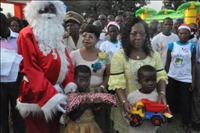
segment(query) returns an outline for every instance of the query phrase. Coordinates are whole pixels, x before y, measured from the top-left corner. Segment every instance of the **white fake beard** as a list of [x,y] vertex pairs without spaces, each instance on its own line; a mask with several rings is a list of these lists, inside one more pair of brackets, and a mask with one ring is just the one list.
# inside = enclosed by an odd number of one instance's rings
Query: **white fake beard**
[[38,42],[39,49],[41,50],[44,56],[47,56],[52,50],[52,54],[55,60],[57,57],[57,53],[56,55],[55,49],[63,51],[65,48],[64,49],[64,45],[62,42],[63,38],[62,37],[64,33],[64,28],[59,20],[57,20],[57,18],[55,14],[51,14],[47,13],[48,14],[39,14],[37,18],[37,19],[34,20],[31,26],[33,28],[33,32],[37,42]]

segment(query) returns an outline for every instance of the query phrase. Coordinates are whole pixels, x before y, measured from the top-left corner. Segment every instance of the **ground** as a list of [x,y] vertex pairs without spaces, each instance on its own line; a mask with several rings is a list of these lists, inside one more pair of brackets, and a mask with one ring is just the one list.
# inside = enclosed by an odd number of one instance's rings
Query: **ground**
[[[184,133],[183,129],[182,128],[181,119],[181,115],[179,114],[177,115],[175,115],[173,119],[172,119],[170,123],[164,124],[163,126],[159,127],[156,133]],[[191,127],[191,133],[200,133],[200,131],[194,131]],[[63,129],[64,131],[64,127],[61,123],[60,129],[61,127],[61,132],[59,133],[62,133]],[[13,124],[10,124],[11,126],[10,126],[12,130],[12,125]],[[11,133],[13,133],[12,131]]]

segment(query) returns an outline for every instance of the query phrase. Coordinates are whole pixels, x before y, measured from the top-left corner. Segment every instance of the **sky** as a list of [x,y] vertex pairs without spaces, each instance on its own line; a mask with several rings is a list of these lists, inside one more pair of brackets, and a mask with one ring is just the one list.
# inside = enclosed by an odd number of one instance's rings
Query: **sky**
[[[161,10],[162,4],[162,0],[157,0],[155,1],[151,0],[151,3],[145,7],[147,7],[152,8],[156,10],[157,11]],[[1,7],[3,8],[3,13],[6,14],[9,12],[13,15],[14,15],[14,6],[11,4],[9,4],[1,3]]]

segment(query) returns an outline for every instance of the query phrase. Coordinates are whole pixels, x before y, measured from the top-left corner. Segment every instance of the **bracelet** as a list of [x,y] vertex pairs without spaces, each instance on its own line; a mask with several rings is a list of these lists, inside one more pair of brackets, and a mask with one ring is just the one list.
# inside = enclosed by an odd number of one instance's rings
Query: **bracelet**
[[106,90],[104,85],[100,85],[100,87],[104,90],[102,91],[107,92],[107,90]]
[[124,104],[126,101],[127,100],[123,100],[122,103],[123,106]]
[[161,94],[165,95],[165,92],[164,91],[160,91],[159,94]]
[[100,85],[101,88],[104,89],[105,89],[105,86],[104,85]]

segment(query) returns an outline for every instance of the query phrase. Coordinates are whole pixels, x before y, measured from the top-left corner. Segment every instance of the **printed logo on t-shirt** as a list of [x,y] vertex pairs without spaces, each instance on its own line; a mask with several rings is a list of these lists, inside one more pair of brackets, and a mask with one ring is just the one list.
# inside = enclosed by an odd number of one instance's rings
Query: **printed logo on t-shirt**
[[174,66],[180,68],[178,67],[183,67],[185,64],[185,60],[183,55],[175,55],[174,57],[173,64]]
[[188,48],[182,48],[182,51],[186,53],[189,51]]

